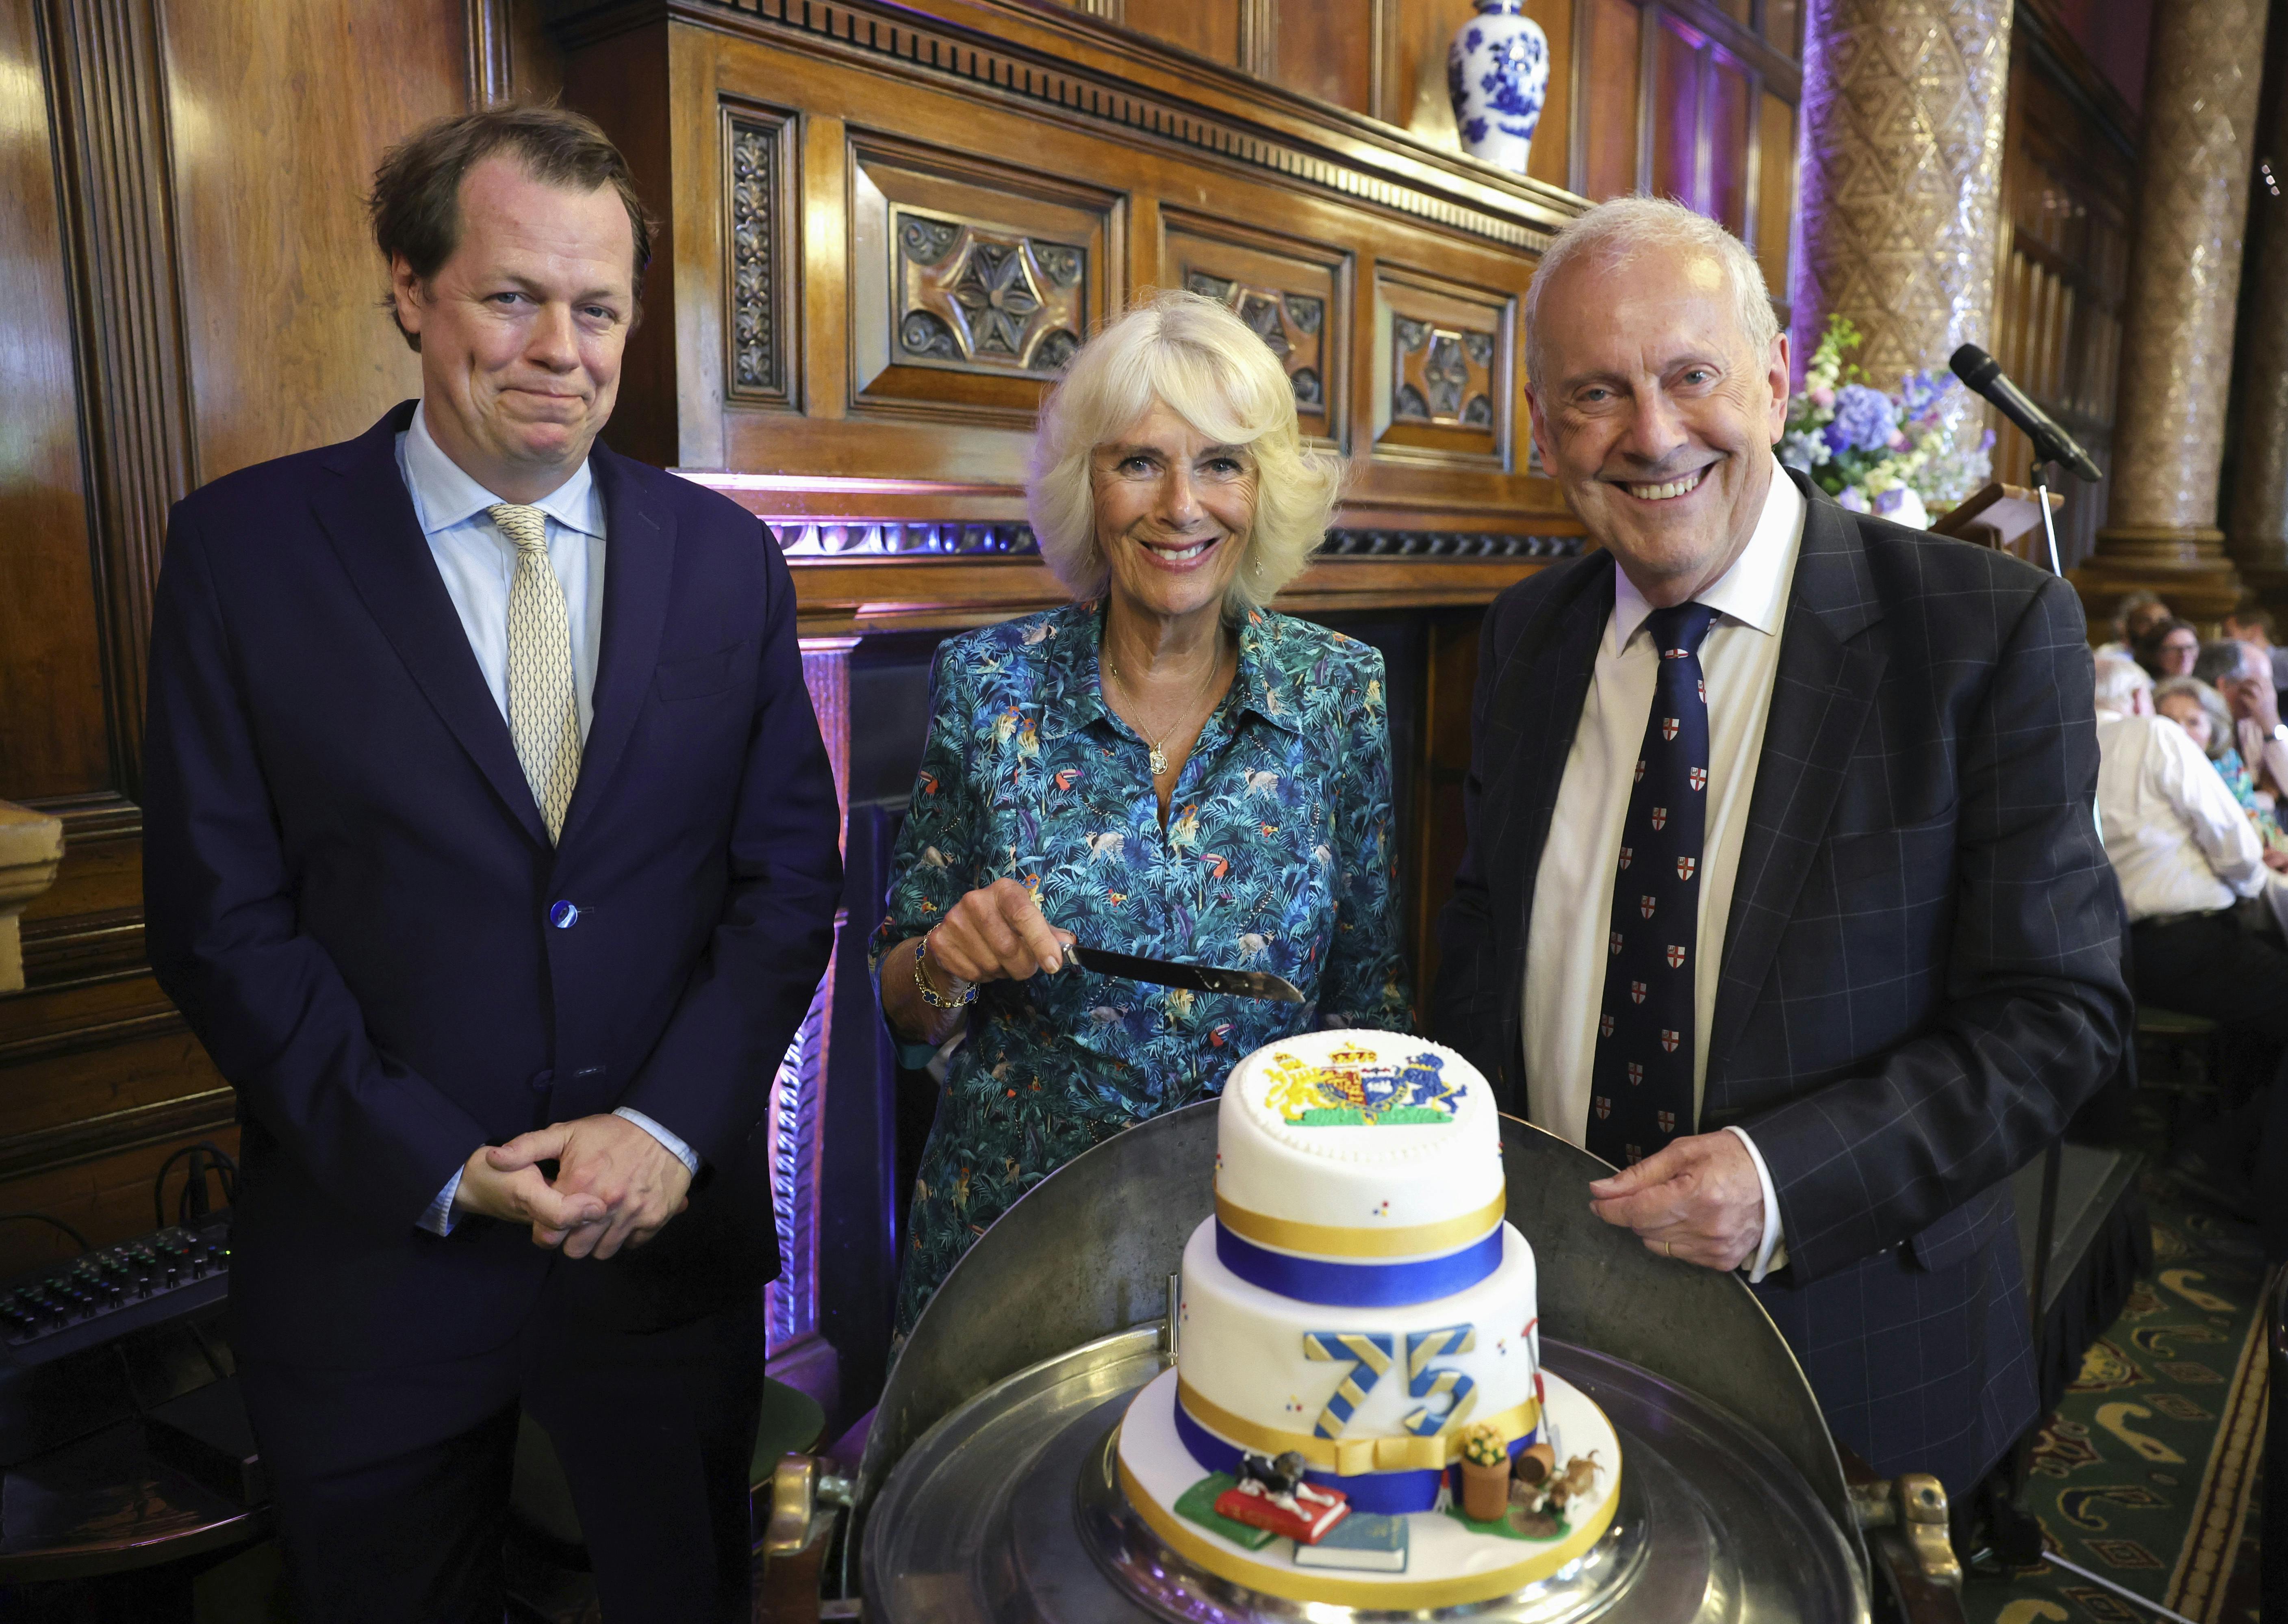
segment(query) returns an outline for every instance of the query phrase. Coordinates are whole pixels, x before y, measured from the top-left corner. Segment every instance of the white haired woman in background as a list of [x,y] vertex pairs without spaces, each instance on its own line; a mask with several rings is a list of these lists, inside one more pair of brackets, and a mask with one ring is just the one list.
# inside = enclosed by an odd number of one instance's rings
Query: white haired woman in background
[[[1303,446],[1288,377],[1262,341],[1222,304],[1170,292],[1129,312],[1083,347],[1042,410],[1029,500],[1043,556],[1076,602],[948,640],[934,664],[932,725],[872,955],[886,1016],[902,1041],[954,1050],[916,1184],[897,1319],[902,1334],[975,1234],[1040,1177],[1124,1126],[1216,1093],[1235,1060],[1274,1039],[1326,1023],[1405,1029],[1410,1007],[1398,946],[1383,659],[1371,646],[1267,608],[1319,545],[1334,504],[1339,463]],[[1301,1005],[1168,989],[1066,967],[1062,946],[1074,939],[1116,952],[1276,972],[1305,992]]]

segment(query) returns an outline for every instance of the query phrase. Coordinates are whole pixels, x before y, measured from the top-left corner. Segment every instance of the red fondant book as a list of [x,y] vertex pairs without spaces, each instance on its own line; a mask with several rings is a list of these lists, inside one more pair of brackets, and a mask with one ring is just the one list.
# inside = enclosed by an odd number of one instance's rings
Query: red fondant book
[[1347,1499],[1342,1493],[1307,1484],[1299,1485],[1292,1495],[1274,1495],[1258,1483],[1248,1482],[1226,1491],[1214,1501],[1214,1512],[1227,1518],[1296,1539],[1300,1544],[1313,1545],[1348,1513]]

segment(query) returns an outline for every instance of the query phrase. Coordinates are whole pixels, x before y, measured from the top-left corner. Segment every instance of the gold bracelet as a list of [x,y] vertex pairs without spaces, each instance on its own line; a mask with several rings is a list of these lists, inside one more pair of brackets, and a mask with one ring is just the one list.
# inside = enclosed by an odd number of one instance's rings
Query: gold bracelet
[[917,941],[913,967],[915,984],[925,1002],[933,1009],[945,1010],[964,1008],[976,1001],[978,989],[976,983],[964,983],[965,991],[950,998],[941,996],[930,985],[924,972],[924,961],[929,932],[926,931]]

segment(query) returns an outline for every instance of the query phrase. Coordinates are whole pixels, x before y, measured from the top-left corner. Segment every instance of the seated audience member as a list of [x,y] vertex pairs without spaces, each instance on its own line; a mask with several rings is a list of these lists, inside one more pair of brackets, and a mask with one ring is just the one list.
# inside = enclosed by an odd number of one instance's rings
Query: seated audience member
[[2136,646],[2152,625],[2173,617],[2168,606],[2153,591],[2140,589],[2126,595],[2118,605],[2112,623],[2115,638],[2094,651],[2099,655],[2133,655]]
[[2269,668],[2275,690],[2288,689],[2288,649],[2278,646],[2276,621],[2271,613],[2252,598],[2244,598],[2224,620],[2221,626],[2226,638],[2252,645],[2262,653]]
[[[2154,713],[2178,725],[2204,753],[2255,828],[2271,862],[2276,867],[2288,861],[2288,836],[2284,836],[2272,801],[2257,792],[2253,777],[2236,748],[2229,709],[2218,692],[2196,677],[2172,677],[2156,685],[2153,697]],[[2283,861],[2275,861],[2272,852],[2283,853]]]
[[2156,680],[2191,675],[2201,645],[2197,630],[2189,622],[2170,617],[2154,623],[2134,646],[2135,659]]
[[[2135,702],[2133,685],[2100,668],[2098,804],[2101,836],[2132,925],[2131,979],[2139,1002],[2204,1017],[2275,1045],[2288,1041],[2288,952],[2249,929],[2237,902],[2263,893],[2268,860],[2252,822],[2218,775],[2203,768],[2204,753],[2196,741],[2216,725],[2187,679],[2160,685],[2161,716],[2147,717],[2111,707]],[[2249,1209],[2248,1161],[2267,1098],[2259,1089],[2249,1099],[2189,1135],[2173,1164],[2236,1210]],[[2191,726],[2173,724],[2172,714],[2185,713]]]
[[[2215,930],[2231,925],[2236,898],[2259,895],[2265,883],[2263,849],[2250,820],[2203,753],[2197,736],[2207,718],[2196,716],[2194,729],[2175,724],[2165,711],[2182,693],[2162,693],[2164,714],[2149,716],[2114,707],[2143,698],[2133,684],[2100,668],[2098,677],[2100,770],[2097,797],[2101,835],[2133,929],[2135,990],[2139,998],[2188,1010],[2196,993],[2177,985],[2178,973],[2163,966],[2186,957],[2184,947],[2157,955],[2147,949],[2156,932],[2203,947],[2203,956],[2227,956],[2212,941]],[[2232,951],[2244,939],[2234,926]],[[2148,982],[2150,976],[2166,982],[2166,990]]]
[[2260,648],[2247,643],[2227,639],[2204,644],[2191,674],[2216,689],[2234,718],[2233,744],[2254,777],[2259,791],[2276,799],[2288,785],[2288,728],[2282,725],[2269,662]]
[[2150,677],[2125,653],[2093,650],[2093,709],[2101,719],[2107,716],[2156,716],[2153,698],[2154,685]]
[[[1219,1093],[1232,1063],[1264,1044],[1320,1024],[1407,1030],[1411,1017],[1398,927],[1383,657],[1370,646],[1267,606],[1320,544],[1336,495],[1339,464],[1302,444],[1292,390],[1275,355],[1227,306],[1188,293],[1166,293],[1122,317],[1084,345],[1041,410],[1029,501],[1044,557],[1077,601],[947,640],[937,653],[931,727],[872,955],[885,1016],[903,1042],[939,1046],[965,1032],[951,1056],[914,1192],[896,1323],[904,1333],[973,1239],[1024,1192],[1071,1158],[1133,1123]],[[1304,990],[1302,1004],[1172,990],[1064,966],[1063,948],[1077,934],[1095,948],[1272,970]]]

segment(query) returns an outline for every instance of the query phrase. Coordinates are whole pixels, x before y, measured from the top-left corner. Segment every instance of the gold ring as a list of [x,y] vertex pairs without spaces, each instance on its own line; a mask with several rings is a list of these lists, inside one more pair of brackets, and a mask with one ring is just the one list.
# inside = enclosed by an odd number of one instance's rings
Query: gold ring
[[1667,1256],[1672,1260],[1674,1256],[1672,1238],[1664,1242]]

